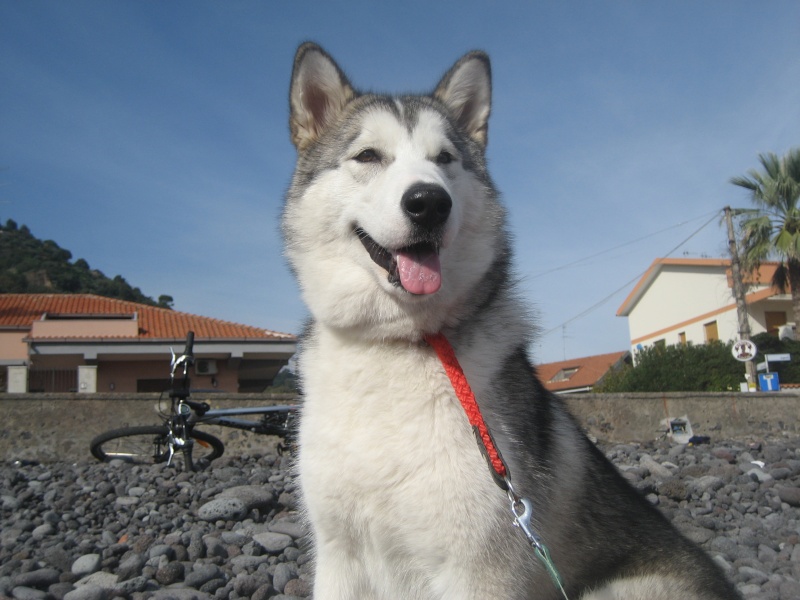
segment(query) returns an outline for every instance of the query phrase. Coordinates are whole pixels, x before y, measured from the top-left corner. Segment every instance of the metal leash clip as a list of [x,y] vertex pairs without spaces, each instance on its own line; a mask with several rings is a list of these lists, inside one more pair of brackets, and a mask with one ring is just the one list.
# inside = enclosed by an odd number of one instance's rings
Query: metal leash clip
[[550,556],[549,551],[533,528],[531,523],[533,512],[533,506],[531,500],[517,495],[509,479],[505,478],[507,486],[507,493],[514,518],[513,525],[521,529],[526,538],[533,548],[537,558],[541,561],[555,585],[566,600],[568,600],[561,578]]

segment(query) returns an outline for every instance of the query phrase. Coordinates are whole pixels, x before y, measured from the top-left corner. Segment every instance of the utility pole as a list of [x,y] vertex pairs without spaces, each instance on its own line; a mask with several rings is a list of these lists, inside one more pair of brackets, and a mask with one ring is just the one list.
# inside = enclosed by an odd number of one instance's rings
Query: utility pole
[[[727,228],[729,250],[731,258],[731,266],[734,298],[736,302],[739,333],[740,340],[750,340],[751,332],[747,308],[738,252],[733,225],[731,208],[727,205],[724,209]],[[746,373],[746,378],[749,385],[757,385],[756,365],[754,360],[745,361]]]

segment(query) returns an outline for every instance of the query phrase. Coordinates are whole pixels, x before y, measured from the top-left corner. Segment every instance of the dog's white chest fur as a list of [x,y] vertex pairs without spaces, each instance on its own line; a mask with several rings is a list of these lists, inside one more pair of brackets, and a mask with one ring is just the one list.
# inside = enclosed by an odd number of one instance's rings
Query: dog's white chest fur
[[307,374],[300,445],[299,470],[308,513],[314,527],[320,553],[317,576],[327,582],[318,589],[331,590],[329,598],[395,598],[399,590],[419,590],[420,598],[474,597],[457,593],[470,579],[464,572],[473,561],[487,559],[470,555],[501,528],[510,528],[510,518],[501,512],[503,494],[495,485],[473,437],[468,421],[437,358],[429,348],[408,343],[365,346],[358,342],[349,343],[323,331],[301,356],[301,366]]

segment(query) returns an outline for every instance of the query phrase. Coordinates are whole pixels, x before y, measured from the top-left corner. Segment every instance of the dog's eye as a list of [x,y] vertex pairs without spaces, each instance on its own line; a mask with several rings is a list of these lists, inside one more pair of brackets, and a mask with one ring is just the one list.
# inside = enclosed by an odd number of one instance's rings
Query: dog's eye
[[368,148],[363,150],[357,154],[354,158],[357,162],[364,163],[371,163],[380,162],[381,158],[378,152],[373,149]]
[[455,159],[449,152],[445,151],[441,151],[436,157],[435,162],[440,165],[446,165],[451,163]]

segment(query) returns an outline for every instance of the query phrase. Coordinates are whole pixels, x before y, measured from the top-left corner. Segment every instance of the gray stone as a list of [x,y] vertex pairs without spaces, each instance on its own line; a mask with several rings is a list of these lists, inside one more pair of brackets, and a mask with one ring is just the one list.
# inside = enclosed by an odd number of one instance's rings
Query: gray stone
[[53,534],[55,530],[52,524],[48,523],[45,523],[35,528],[31,533],[31,536],[36,540],[40,540]]
[[205,548],[207,557],[216,557],[227,558],[229,553],[219,537],[208,535],[203,537],[203,541]]
[[232,558],[229,562],[232,568],[233,573],[236,574],[244,570],[248,570],[257,568],[261,564],[269,562],[269,556],[266,555],[260,556],[240,555]]
[[199,564],[201,565],[195,565],[194,569],[185,577],[184,584],[188,587],[199,589],[205,584],[211,580],[219,578],[222,574],[220,569],[217,565],[211,564],[205,565]]
[[156,571],[155,578],[161,585],[168,586],[183,580],[184,574],[184,565],[180,562],[175,561],[168,563]]
[[781,501],[793,507],[800,507],[800,487],[782,487],[777,487],[776,491]]
[[162,556],[166,556],[168,560],[174,560],[175,556],[175,551],[171,546],[164,544],[158,544],[153,546],[149,549],[148,556],[151,559]]
[[652,476],[658,480],[665,480],[670,478],[673,476],[673,472],[669,469],[663,466],[649,455],[644,453],[639,460],[640,465],[649,471]]
[[277,591],[282,593],[289,581],[297,576],[297,570],[287,563],[279,563],[275,568],[273,575],[273,580],[272,584]]
[[797,600],[800,596],[800,582],[796,581],[784,581],[780,584],[779,591],[781,600]]
[[752,478],[756,478],[759,482],[763,483],[772,480],[772,476],[767,473],[759,467],[755,467],[749,470],[745,473]]
[[94,585],[82,585],[64,595],[64,600],[107,600],[110,596],[107,589]]
[[156,591],[149,597],[155,600],[212,600],[212,596],[201,591],[187,588],[170,588]]
[[16,575],[12,579],[12,585],[15,586],[29,587],[43,589],[59,581],[60,574],[56,569],[48,568],[44,568]]
[[706,492],[715,491],[721,488],[724,484],[724,480],[720,477],[708,475],[694,479],[687,483],[687,486],[690,491],[700,496]]
[[275,495],[271,488],[260,486],[248,485],[246,486],[237,486],[229,488],[223,491],[218,498],[236,498],[242,501],[247,511],[257,508],[257,509],[270,508],[275,502]]
[[150,582],[149,578],[142,576],[138,576],[127,580],[119,582],[113,589],[114,596],[129,596],[134,593],[140,592],[144,592],[147,588]]
[[141,575],[145,562],[144,557],[139,554],[133,553],[121,561],[116,572],[121,582]]
[[48,597],[45,591],[26,586],[16,586],[11,591],[12,597],[16,600],[44,600]]
[[230,520],[237,521],[242,519],[247,515],[248,510],[245,504],[241,499],[234,497],[218,497],[200,507],[197,516],[205,521]]
[[101,563],[101,555],[94,553],[79,556],[71,565],[71,572],[78,577],[82,577],[96,572],[100,569]]
[[273,532],[288,535],[294,539],[298,539],[306,535],[307,532],[304,526],[298,523],[287,521],[277,521],[269,524],[269,530]]
[[88,586],[94,586],[99,587],[105,590],[112,590],[118,582],[118,575],[100,571],[86,576],[75,582],[75,587]]
[[293,543],[293,539],[288,535],[282,533],[270,532],[266,532],[253,536],[253,541],[260,545],[264,550],[270,553],[275,554],[282,552],[282,551]]

